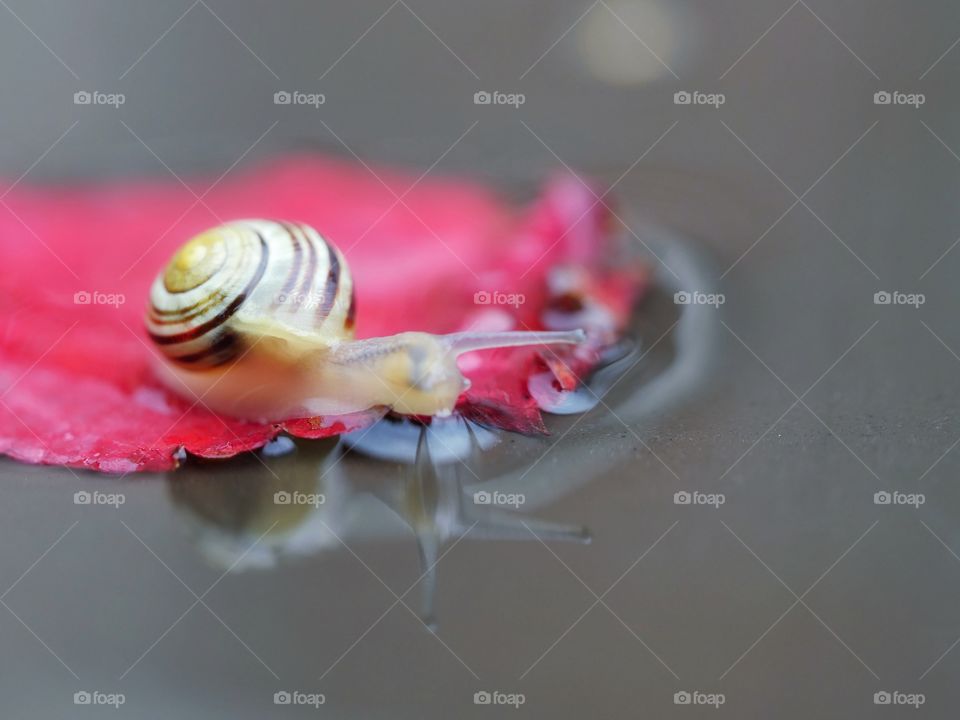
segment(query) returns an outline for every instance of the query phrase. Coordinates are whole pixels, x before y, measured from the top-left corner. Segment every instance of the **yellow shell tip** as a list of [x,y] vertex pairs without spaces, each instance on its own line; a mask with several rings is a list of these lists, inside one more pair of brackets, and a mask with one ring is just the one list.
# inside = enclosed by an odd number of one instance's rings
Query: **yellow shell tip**
[[180,248],[169,264],[164,275],[164,285],[169,292],[184,292],[199,286],[219,270],[226,258],[224,239],[221,232],[215,229],[197,235]]

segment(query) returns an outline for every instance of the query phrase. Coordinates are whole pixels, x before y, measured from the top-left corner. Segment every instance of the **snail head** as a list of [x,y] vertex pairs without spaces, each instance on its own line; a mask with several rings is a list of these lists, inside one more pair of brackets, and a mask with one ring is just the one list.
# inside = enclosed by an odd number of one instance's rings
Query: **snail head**
[[407,332],[385,338],[355,341],[342,347],[351,357],[341,357],[337,360],[355,368],[360,367],[371,376],[365,382],[378,385],[384,403],[400,414],[445,416],[451,413],[460,395],[470,387],[470,382],[459,369],[456,359],[463,353],[479,350],[515,346],[531,346],[553,344],[575,344],[583,341],[583,331],[567,332],[468,332],[445,335],[435,335],[419,332]]

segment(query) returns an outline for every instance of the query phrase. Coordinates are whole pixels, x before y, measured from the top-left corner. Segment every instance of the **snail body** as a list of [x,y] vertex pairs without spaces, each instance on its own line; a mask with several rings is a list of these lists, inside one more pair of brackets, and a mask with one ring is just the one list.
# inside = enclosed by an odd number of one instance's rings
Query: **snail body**
[[273,421],[307,416],[345,414],[382,406],[407,415],[448,415],[470,383],[457,369],[456,357],[467,351],[520,345],[577,343],[583,340],[583,331],[431,334],[411,331],[383,338],[353,339],[356,308],[353,281],[345,258],[335,246],[306,224],[261,220],[242,220],[225,224],[199,234],[182,246],[153,282],[145,327],[161,358],[160,376],[173,390],[218,412],[246,418]]

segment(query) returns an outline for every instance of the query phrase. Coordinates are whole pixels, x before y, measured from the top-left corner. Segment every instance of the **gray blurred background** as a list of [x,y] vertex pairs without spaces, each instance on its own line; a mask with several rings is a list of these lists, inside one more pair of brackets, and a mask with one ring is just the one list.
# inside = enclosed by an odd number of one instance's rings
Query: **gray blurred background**
[[[659,291],[639,311],[635,333],[645,348],[665,339],[586,417],[553,420],[551,438],[506,438],[466,472],[526,492],[537,518],[590,527],[592,545],[479,541],[490,521],[460,523],[446,473],[437,500],[410,502],[409,468],[347,456],[321,482],[329,502],[320,520],[271,515],[276,487],[313,488],[323,462],[314,446],[265,462],[188,469],[175,477],[110,478],[1,461],[0,504],[0,709],[4,718],[137,717],[684,717],[697,712],[722,717],[954,717],[960,697],[960,499],[956,491],[960,355],[956,274],[960,268],[960,102],[960,7],[950,2],[891,0],[605,0],[586,2],[180,2],[0,1],[0,172],[28,184],[110,177],[217,175],[280,152],[309,149],[422,171],[470,175],[526,197],[546,173],[569,166],[610,184],[631,230],[657,254]],[[447,540],[439,566],[436,637],[416,618],[417,553],[409,524]],[[673,305],[676,288],[724,293],[718,310]],[[73,505],[75,491],[123,492],[121,508]],[[75,706],[72,695],[82,691],[124,694],[123,707]],[[274,92],[297,90],[326,96],[320,108],[274,104]],[[274,692],[324,693],[322,707],[274,705]],[[75,105],[77,91],[124,93],[122,107]],[[474,705],[477,691],[524,694],[522,707]],[[474,104],[478,90],[524,94],[520,107]],[[678,491],[723,494],[721,507],[676,505]],[[922,307],[874,304],[880,291],[924,294]],[[875,504],[875,492],[923,493],[922,506]],[[876,104],[876,92],[923,94],[923,105]],[[678,92],[723,94],[720,106],[675,103]],[[720,708],[686,707],[692,704],[723,694]]]

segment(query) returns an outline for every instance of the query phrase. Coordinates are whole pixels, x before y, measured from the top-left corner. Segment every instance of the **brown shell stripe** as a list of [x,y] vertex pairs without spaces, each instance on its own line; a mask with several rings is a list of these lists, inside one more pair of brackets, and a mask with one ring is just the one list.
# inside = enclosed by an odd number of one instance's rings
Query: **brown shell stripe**
[[151,321],[158,325],[165,325],[176,324],[190,320],[204,313],[212,305],[222,303],[226,298],[225,294],[220,291],[215,291],[205,298],[192,305],[183,308],[167,310],[161,309],[151,303],[150,309]]
[[295,307],[296,302],[290,302],[290,295],[297,281],[302,263],[303,255],[302,244],[307,241],[302,235],[297,227],[285,222],[278,222],[289,235],[293,244],[293,259],[290,273],[284,284],[274,299],[273,304],[275,306],[279,304],[282,298],[291,308]]
[[184,364],[202,364],[207,367],[211,367],[225,363],[237,355],[239,347],[239,338],[232,332],[226,331],[210,346],[200,351],[170,358]]
[[303,278],[296,290],[297,296],[297,301],[291,304],[291,308],[295,310],[299,309],[311,289],[316,272],[318,260],[315,246],[313,240],[308,233],[297,226],[301,232],[303,241],[306,244],[308,257],[307,268]]
[[318,310],[315,319],[315,327],[321,327],[328,317],[335,301],[339,286],[341,269],[337,251],[332,244],[324,239],[324,243],[327,249],[329,258],[329,268],[322,296],[323,300],[322,305]]
[[351,286],[351,296],[344,323],[345,330],[353,330],[355,323],[357,306],[356,305],[356,299],[355,286]]

